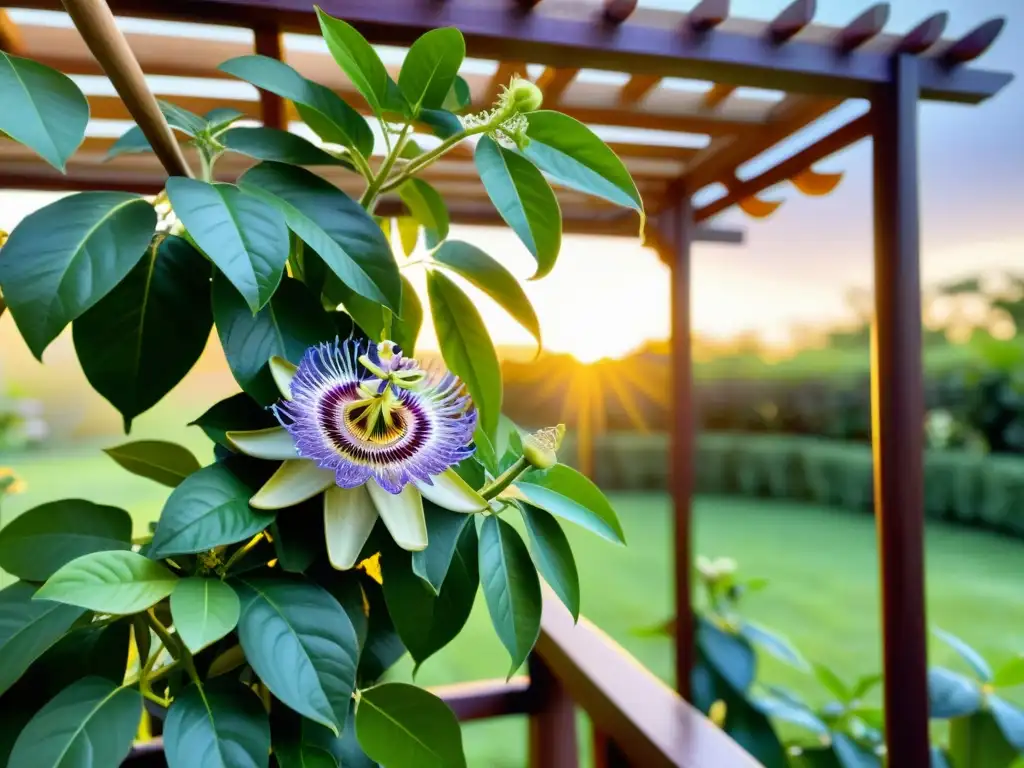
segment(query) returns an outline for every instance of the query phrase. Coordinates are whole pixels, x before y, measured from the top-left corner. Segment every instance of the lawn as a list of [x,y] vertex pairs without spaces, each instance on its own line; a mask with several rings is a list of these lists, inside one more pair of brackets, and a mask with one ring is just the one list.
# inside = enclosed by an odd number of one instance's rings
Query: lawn
[[[696,505],[696,550],[711,556],[730,555],[738,560],[744,574],[769,577],[770,587],[748,598],[747,616],[787,635],[809,659],[827,663],[849,678],[880,669],[878,570],[872,519],[820,508],[737,499],[701,498]],[[580,569],[584,614],[616,639],[656,674],[667,680],[672,676],[669,640],[642,636],[635,630],[656,624],[670,615],[670,510],[667,498],[656,494],[618,494],[613,499],[625,526],[629,547],[619,547],[575,529],[569,531]],[[1024,544],[982,532],[933,524],[928,535],[928,583],[929,621],[961,636],[997,664],[1024,650],[1024,589]],[[30,491],[5,505],[4,519],[45,500],[73,496],[124,506],[136,516],[140,528],[157,514],[166,492],[159,486],[127,475],[98,452],[64,457],[0,457],[28,481]],[[490,627],[481,597],[466,629],[454,643],[423,666],[417,682],[431,684],[504,676],[508,659]],[[467,748],[473,767],[520,768],[524,763],[526,725],[520,720],[469,725],[466,730]],[[785,684],[819,701],[822,695],[811,677],[766,658],[761,669],[761,680]],[[932,661],[958,667],[948,649],[934,643]],[[402,663],[396,674],[407,678],[412,664]]]

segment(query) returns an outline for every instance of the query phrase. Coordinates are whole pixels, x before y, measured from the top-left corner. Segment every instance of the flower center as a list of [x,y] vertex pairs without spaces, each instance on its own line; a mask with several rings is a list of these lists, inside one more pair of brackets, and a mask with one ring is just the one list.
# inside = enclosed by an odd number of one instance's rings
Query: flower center
[[343,415],[346,427],[357,439],[383,447],[395,443],[405,435],[407,428],[407,414],[402,404],[391,394],[392,390],[389,386],[382,395],[354,402],[345,407]]

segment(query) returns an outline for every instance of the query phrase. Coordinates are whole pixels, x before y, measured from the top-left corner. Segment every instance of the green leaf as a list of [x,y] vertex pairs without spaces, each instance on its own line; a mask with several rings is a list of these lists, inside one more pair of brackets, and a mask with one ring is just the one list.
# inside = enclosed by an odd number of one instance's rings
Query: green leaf
[[0,529],[0,568],[21,579],[43,582],[65,564],[82,555],[101,551],[130,549],[132,521],[128,513],[116,507],[99,505],[81,499],[65,499],[41,505],[25,512]]
[[459,69],[465,56],[465,41],[461,32],[452,26],[428,31],[416,40],[408,51],[399,74],[398,85],[415,114],[422,108],[442,108],[455,84]]
[[[981,710],[969,716],[955,718],[949,722],[949,756],[948,765],[957,768],[1010,768],[1017,765],[1016,757],[1021,752],[1008,742],[1003,730],[995,715],[995,706],[991,711]],[[933,762],[931,768],[935,768],[937,763]]]
[[134,474],[151,479],[166,486],[174,488],[181,484],[186,478],[200,469],[200,464],[188,449],[173,443],[155,440],[142,440],[106,449],[103,451],[125,469]]
[[281,742],[275,741],[274,748],[274,754],[277,760],[278,768],[338,768],[339,762],[331,752],[306,742],[289,740]]
[[741,633],[756,646],[780,660],[798,669],[806,670],[808,666],[807,662],[793,645],[785,638],[761,626],[744,621],[740,627]]
[[977,683],[962,675],[940,668],[930,668],[928,672],[929,714],[932,719],[949,719],[972,714],[982,707],[982,698]]
[[89,105],[84,95],[71,79],[55,70],[28,59],[17,57],[0,50],[0,102],[5,106],[0,112],[0,132],[29,147],[57,169],[63,172],[67,161],[83,141],[89,117]]
[[933,633],[953,649],[967,663],[982,682],[991,682],[993,677],[992,669],[981,655],[961,639],[939,628],[934,628]]
[[527,114],[528,125],[526,133],[530,140],[524,151],[525,156],[557,182],[565,186],[635,210],[644,216],[643,202],[626,166],[604,142],[585,125],[574,118],[555,111],[541,110]]
[[373,48],[355,28],[343,21],[330,16],[317,7],[317,13],[323,37],[332,56],[367,102],[374,113],[379,116],[387,109],[392,107],[392,91],[394,85],[384,65]]
[[207,126],[207,120],[178,105],[162,100],[157,100],[160,110],[171,127],[179,130],[192,138],[204,130]]
[[428,501],[424,501],[424,510],[428,535],[428,548],[412,554],[412,571],[426,583],[435,594],[439,593],[451,563],[460,536],[467,523],[471,521],[471,517],[466,514],[451,512]]
[[560,464],[542,472],[533,471],[526,474],[524,480],[515,484],[531,502],[554,515],[579,525],[611,541],[624,544],[625,536],[617,516],[604,494],[586,477],[568,466]]
[[413,216],[402,216],[397,218],[397,225],[399,236],[403,251],[406,256],[411,256],[415,249],[418,243],[419,233],[419,223]]
[[238,634],[248,662],[274,695],[294,711],[339,733],[345,723],[349,700],[355,687],[356,667],[359,654],[358,640],[348,616],[334,597],[320,587],[304,580],[254,579],[239,579],[237,586],[242,605]]
[[419,121],[429,127],[436,136],[442,139],[448,139],[463,132],[462,123],[456,115],[446,109],[431,110],[422,109],[419,116]]
[[738,693],[745,694],[753,683],[756,672],[756,655],[749,641],[743,637],[724,630],[705,618],[699,616],[696,640],[697,647],[709,666]]
[[428,296],[440,348],[447,367],[464,381],[479,413],[481,425],[489,437],[496,433],[502,400],[502,384],[500,367],[494,346],[481,317],[472,300],[447,277],[436,271],[428,271],[427,276]]
[[[213,323],[210,302],[210,264],[183,238],[168,236],[159,240],[157,246],[148,248],[144,257],[115,288],[73,323],[73,333],[77,355],[90,384],[122,413],[128,433],[133,418],[152,407],[180,382],[201,356],[210,335]],[[189,307],[187,312],[178,311],[184,306]]]
[[214,134],[220,134],[237,121],[246,117],[245,113],[239,110],[232,108],[215,108],[206,113],[205,118],[208,131]]
[[325,141],[348,147],[366,158],[372,153],[374,142],[373,134],[365,119],[330,89],[305,78],[288,65],[269,57],[256,55],[249,55],[230,59],[219,66],[220,70],[251,83],[257,87],[293,101],[305,122]]
[[474,432],[473,440],[476,450],[473,458],[489,471],[493,476],[497,476],[500,471],[498,467],[498,459],[495,448],[491,440],[478,424],[477,428]]
[[537,261],[538,268],[533,278],[543,277],[553,268],[560,249],[562,228],[561,214],[557,198],[540,171],[530,162],[521,156],[498,145],[493,139],[485,136],[478,142],[475,153],[475,162],[482,182],[493,204],[505,222],[510,226]]
[[148,553],[156,559],[179,554],[197,553],[218,546],[236,543],[251,537],[273,522],[277,512],[251,508],[248,501],[253,492],[251,487],[240,479],[221,462],[203,468],[191,475],[171,493],[161,513]]
[[392,318],[391,340],[398,344],[404,355],[410,357],[414,355],[416,343],[422,326],[423,318],[423,308],[417,292],[409,279],[403,275],[402,282],[401,316]]
[[470,87],[465,79],[459,76],[456,76],[450,90],[441,106],[445,110],[456,113],[461,112],[469,107],[472,102],[472,95]]
[[[170,127],[189,137],[194,137],[208,127],[210,116],[220,111],[231,114],[230,122],[243,116],[239,111],[230,109],[214,110],[205,119],[183,108],[157,98],[157,103]],[[126,131],[108,151],[105,160],[109,160],[121,154],[153,151],[152,147],[139,126],[135,125]]]
[[516,531],[499,517],[493,515],[485,518],[480,530],[479,549],[479,567],[481,581],[491,619],[499,638],[511,656],[510,677],[525,661],[539,636],[542,605],[540,582],[526,546]]
[[120,282],[145,253],[156,226],[156,212],[152,206],[137,195],[118,192],[87,192],[63,198],[30,214],[16,227],[0,253],[0,287],[21,334],[37,359],[68,323],[82,315]]
[[269,303],[254,316],[236,291],[223,278],[217,277],[213,285],[213,307],[218,335],[233,376],[240,386],[260,404],[268,405],[277,401],[281,396],[266,362],[274,355],[297,364],[310,346],[333,339],[336,331],[328,316],[317,301],[299,281],[286,277]]
[[398,190],[400,197],[412,216],[424,229],[427,248],[433,248],[448,237],[450,223],[450,216],[443,198],[435,188],[421,179],[413,178],[403,184]]
[[153,152],[152,147],[139,126],[133,125],[118,138],[108,151],[104,159],[109,160],[120,155],[147,152]]
[[0,591],[0,658],[4,659],[0,667],[0,694],[9,689],[25,672],[33,662],[62,637],[83,612],[80,608],[51,602],[33,600],[38,588],[34,585],[18,581]]
[[324,295],[333,304],[341,305],[355,324],[371,341],[378,342],[390,338],[394,319],[392,311],[377,302],[366,298],[353,291],[333,274],[329,274],[325,282]]
[[533,307],[516,278],[497,261],[476,246],[460,241],[445,241],[432,255],[434,260],[450,268],[487,294],[505,310],[542,345],[540,324]]
[[573,616],[575,622],[579,620],[580,590],[578,573],[568,540],[555,518],[544,510],[524,502],[520,507],[530,539],[530,552],[538,570]]
[[223,134],[221,140],[227,149],[260,160],[275,161],[288,164],[309,166],[326,165],[338,165],[352,168],[350,162],[332,155],[301,136],[283,130],[266,127],[235,127]]
[[164,750],[169,768],[267,768],[271,742],[269,719],[261,701],[252,690],[233,680],[217,680],[200,688],[194,682],[176,696],[167,713],[163,734]]
[[813,672],[821,684],[840,702],[845,704],[852,700],[853,697],[850,691],[840,678],[828,667],[823,664],[815,663],[812,666]]
[[[1012,659],[996,671],[992,680],[993,686],[999,688],[1016,687],[1014,686],[1024,685],[1024,653]],[[0,562],[0,566],[9,569]]]
[[143,711],[141,694],[135,688],[124,688],[105,678],[87,677],[71,685],[43,707],[24,728],[14,746],[9,764],[21,768],[103,768],[120,765],[129,752]]
[[359,743],[370,758],[390,768],[464,768],[466,764],[462,743],[462,733],[454,714],[442,700],[425,690],[405,683],[385,683],[362,692],[356,708],[355,725]]
[[392,309],[399,307],[401,300],[401,285],[399,271],[389,244],[379,226],[365,210],[343,192],[319,176],[305,169],[271,162],[264,162],[246,172],[238,181],[243,189],[275,206],[284,214],[288,227],[321,257],[335,275],[357,293]]
[[883,679],[882,675],[874,672],[873,674],[865,675],[858,679],[850,692],[852,701],[858,701],[877,686],[882,683]]
[[199,426],[211,441],[227,447],[232,447],[224,435],[229,431],[242,431],[269,428],[279,424],[271,413],[261,407],[247,394],[241,392],[220,401],[210,408],[188,426]]
[[103,551],[80,556],[57,570],[36,593],[34,600],[48,600],[81,607],[97,612],[121,615],[136,613],[146,609],[170,595],[179,579],[163,565],[139,554],[129,551]]
[[234,629],[237,624],[240,611],[240,602],[234,590],[227,584],[216,578],[189,577],[179,581],[171,594],[170,606],[174,627],[189,650],[194,654],[225,636]]
[[752,704],[765,715],[793,724],[817,734],[827,734],[829,730],[827,725],[810,710],[806,705],[789,697],[770,695],[751,699]]
[[281,569],[290,573],[304,573],[316,559],[321,557],[326,553],[325,538],[325,529],[326,525],[322,511],[325,501],[319,497],[315,497],[287,514],[278,516],[271,528],[273,544]]
[[248,194],[231,184],[206,182],[182,177],[173,177],[167,181],[166,191],[173,209],[197,244],[239,291],[252,311],[256,312],[268,302],[281,281],[289,252],[289,238],[284,218],[280,212],[262,200]]

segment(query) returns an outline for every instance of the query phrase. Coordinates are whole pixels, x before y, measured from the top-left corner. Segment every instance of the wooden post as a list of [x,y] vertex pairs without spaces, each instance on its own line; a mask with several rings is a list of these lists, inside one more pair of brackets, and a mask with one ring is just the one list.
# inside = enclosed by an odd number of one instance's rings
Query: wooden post
[[919,94],[918,65],[913,56],[903,54],[893,58],[891,83],[880,89],[871,106],[876,118],[874,143],[875,319],[872,358],[872,395],[875,498],[881,566],[886,725],[890,766],[926,766],[929,762],[929,750],[924,567],[923,462],[923,426],[924,414],[919,249],[917,114]]
[[572,699],[550,669],[535,653],[528,660],[531,697],[534,703],[529,722],[529,768],[576,768],[579,764],[575,707]]
[[191,177],[192,173],[176,140],[145,80],[141,67],[116,23],[113,15],[105,0],[62,0],[65,8],[85,42],[152,147],[155,153],[169,175]]
[[594,761],[594,768],[630,768],[630,762],[616,742],[605,733],[595,727],[593,735]]
[[[262,89],[258,92],[260,96],[262,122],[265,126],[282,130],[288,130],[288,123],[285,100],[278,95]],[[279,61],[284,61],[282,42],[279,28],[275,25],[257,27],[253,29],[254,36],[255,52],[260,55],[268,56]]]

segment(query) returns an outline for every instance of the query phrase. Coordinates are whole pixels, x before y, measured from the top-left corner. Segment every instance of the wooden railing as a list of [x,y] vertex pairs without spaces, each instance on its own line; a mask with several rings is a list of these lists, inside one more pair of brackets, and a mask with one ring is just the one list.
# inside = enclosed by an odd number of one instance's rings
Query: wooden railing
[[[584,710],[593,722],[595,768],[756,768],[759,763],[600,630],[582,617],[577,625],[546,587],[540,638],[529,661],[529,677],[517,677],[507,681],[478,681],[434,688],[463,722],[513,715],[529,715],[529,768],[572,768],[579,765],[576,708]],[[166,766],[160,739],[136,747],[124,764],[128,768],[162,768]]]

